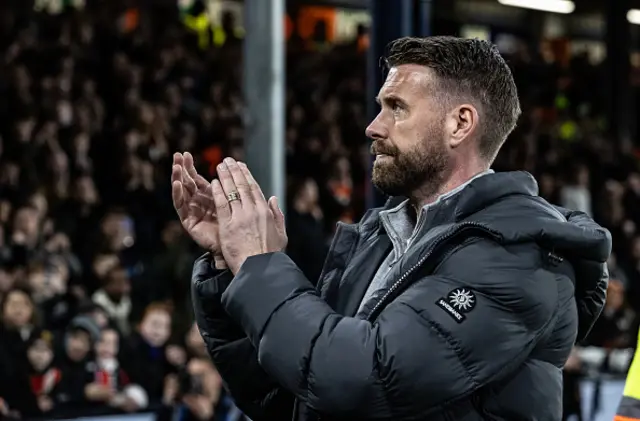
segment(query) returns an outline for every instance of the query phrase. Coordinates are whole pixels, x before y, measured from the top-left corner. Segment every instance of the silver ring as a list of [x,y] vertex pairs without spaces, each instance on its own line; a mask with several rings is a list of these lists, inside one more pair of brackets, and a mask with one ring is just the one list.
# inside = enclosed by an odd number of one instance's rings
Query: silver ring
[[235,201],[240,200],[240,196],[239,192],[235,191],[231,191],[227,196],[227,198],[228,202],[232,202]]

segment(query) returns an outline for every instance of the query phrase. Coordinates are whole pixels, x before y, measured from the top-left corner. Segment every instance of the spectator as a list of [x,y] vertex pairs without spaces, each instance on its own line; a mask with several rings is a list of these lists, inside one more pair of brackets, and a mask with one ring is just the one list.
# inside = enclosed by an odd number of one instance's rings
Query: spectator
[[93,381],[92,376],[95,366],[94,344],[99,340],[100,330],[89,317],[81,316],[73,319],[64,334],[63,343],[64,354],[59,359],[58,366],[61,371],[61,380],[55,397],[56,413],[68,417],[85,413],[92,407],[91,403],[103,403],[108,401],[111,396],[111,390]]
[[592,215],[591,200],[591,196],[589,188],[589,172],[587,167],[583,166],[579,166],[575,172],[571,176],[572,179],[566,185],[562,187],[560,196],[561,204],[565,208],[577,210]]
[[301,270],[305,273],[308,279],[317,280],[320,275],[327,250],[327,242],[324,224],[324,216],[319,204],[319,195],[317,183],[311,177],[294,182],[289,192],[291,199],[290,205],[288,206],[287,229],[289,236],[288,253]]
[[3,397],[10,408],[25,416],[33,415],[37,412],[35,402],[31,397],[28,375],[30,368],[27,352],[30,342],[40,334],[36,326],[35,306],[27,291],[22,289],[13,289],[6,294],[1,304],[2,314],[2,323],[0,327],[0,342],[2,346],[0,350],[0,372],[4,374],[0,377],[1,388],[6,391]]
[[578,421],[582,421],[582,405],[580,391],[580,379],[582,372],[581,362],[575,350],[573,350],[563,370],[563,400],[564,408],[563,421],[566,421],[572,418]]
[[[54,354],[52,338],[52,334],[48,331],[44,331],[37,337],[33,338],[27,350],[27,357],[30,365],[29,378],[31,396],[25,396],[22,401],[30,402],[33,410],[31,414],[25,413],[25,415],[38,415],[42,416],[51,412],[55,409],[53,397],[57,394],[57,390],[62,376],[61,370],[54,366]],[[35,400],[36,405],[32,404]]]
[[101,336],[95,347],[97,369],[95,373],[95,384],[101,385],[110,388],[113,393],[108,401],[106,402],[109,406],[123,410],[125,412],[134,412],[146,408],[148,401],[146,393],[140,386],[130,383],[127,373],[121,368],[117,357],[119,352],[119,335],[117,330],[106,328],[101,331]]
[[624,283],[617,277],[615,272],[612,272],[607,291],[607,298],[604,310],[594,326],[589,338],[589,344],[607,349],[628,348],[633,346],[634,337],[632,332],[637,331],[636,320],[636,315],[626,300]]
[[177,370],[177,366],[184,364],[184,355],[174,355],[181,353],[167,343],[171,335],[171,309],[167,306],[156,302],[147,307],[136,332],[132,334],[127,348],[124,352],[122,360],[125,364],[123,367],[130,376],[131,381],[139,385],[147,392],[151,406],[165,402],[174,402],[170,392],[176,392],[173,387],[174,380],[167,380],[167,378],[173,379]]
[[194,322],[185,337],[186,348],[190,358],[183,375],[182,392],[183,390],[182,403],[183,407],[187,414],[186,420],[217,420],[222,419],[222,415],[233,409],[232,403],[223,401],[224,392],[221,378],[210,359],[207,353],[204,342]]
[[124,268],[120,267],[116,267],[109,270],[105,277],[104,286],[93,294],[92,301],[100,306],[105,310],[109,318],[113,320],[117,326],[120,332],[126,335],[130,334],[130,317],[132,304],[130,297],[131,288],[128,274]]

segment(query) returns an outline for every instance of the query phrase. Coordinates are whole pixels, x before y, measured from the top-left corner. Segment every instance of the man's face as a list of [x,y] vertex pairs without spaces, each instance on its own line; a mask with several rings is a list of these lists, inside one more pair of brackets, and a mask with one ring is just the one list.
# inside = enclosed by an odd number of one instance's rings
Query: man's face
[[423,66],[408,64],[392,68],[378,96],[381,107],[381,111],[366,130],[366,135],[373,140],[371,151],[376,157],[373,169],[372,180],[375,186],[386,194],[394,196],[409,196],[419,189],[434,190],[421,192],[432,195],[440,186],[450,166],[450,160],[446,143],[444,128],[445,111],[435,94],[436,82],[430,70]]
[[123,269],[116,269],[110,272],[105,286],[105,290],[109,296],[115,299],[121,299],[124,297],[129,295],[131,288],[129,278],[127,272]]

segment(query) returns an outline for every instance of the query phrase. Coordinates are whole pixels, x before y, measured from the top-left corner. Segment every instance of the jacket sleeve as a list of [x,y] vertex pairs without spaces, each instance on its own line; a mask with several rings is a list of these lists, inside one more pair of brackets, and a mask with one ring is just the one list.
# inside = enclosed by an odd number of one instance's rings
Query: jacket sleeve
[[214,268],[209,254],[206,254],[195,261],[192,278],[192,299],[196,322],[212,359],[235,403],[242,411],[254,421],[290,418],[293,410],[293,396],[282,388],[265,373],[258,363],[256,350],[239,326],[231,320],[220,304],[221,295],[231,282],[233,278],[229,271],[219,271]]
[[[578,305],[578,312],[586,317],[580,317],[579,322],[577,341],[582,341],[587,337],[604,307],[606,299],[606,294],[609,278],[609,273],[606,263],[595,258],[589,260],[582,258],[574,267],[578,270],[601,273],[601,277],[593,282],[581,282],[576,284],[576,289],[575,294]],[[609,256],[611,253],[611,248],[612,240],[609,232],[596,224],[593,219],[583,212],[569,210],[558,206],[554,206],[571,223],[581,228],[590,230],[597,229],[603,232],[607,239],[598,245],[605,250],[599,250],[595,248],[583,254],[591,254]],[[582,273],[576,273],[576,277],[584,280],[590,278]]]
[[352,419],[421,419],[450,402],[469,395],[484,385],[509,374],[522,364],[553,322],[558,304],[558,289],[556,275],[534,269],[518,270],[514,260],[488,259],[486,263],[474,264],[472,284],[477,285],[476,277],[480,277],[484,294],[477,291],[467,298],[473,299],[473,308],[458,320],[441,302],[468,285],[463,280],[441,277],[427,277],[415,283],[383,310],[375,322],[338,315],[323,301],[291,260],[281,252],[250,257],[244,264],[221,300],[231,317],[239,322],[258,351],[260,365],[281,384],[316,411]]

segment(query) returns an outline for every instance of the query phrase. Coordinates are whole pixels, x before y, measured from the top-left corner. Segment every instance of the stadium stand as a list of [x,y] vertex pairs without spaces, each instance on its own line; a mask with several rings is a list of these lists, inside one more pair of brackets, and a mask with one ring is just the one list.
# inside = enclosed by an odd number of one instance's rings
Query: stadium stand
[[[79,11],[72,5],[59,13],[48,13],[45,5],[35,9],[30,1],[0,4],[0,92],[0,414],[9,419],[43,419],[153,412],[161,419],[225,420],[237,413],[203,347],[201,338],[192,325],[188,287],[192,262],[199,252],[185,237],[171,207],[169,187],[170,158],[173,151],[192,151],[202,172],[214,178],[214,168],[224,155],[243,158],[242,99],[238,64],[241,58],[241,34],[216,28],[214,43],[204,42],[203,34],[186,25],[188,19],[175,8],[156,8],[152,14],[131,10],[124,1],[92,1]],[[568,63],[558,62],[546,46],[535,52],[523,46],[509,57],[520,91],[525,115],[494,166],[496,170],[525,169],[537,176],[542,195],[553,202],[589,213],[612,231],[615,240],[608,305],[590,337],[566,367],[566,417],[580,412],[579,380],[593,371],[624,374],[627,363],[610,363],[609,351],[634,347],[640,308],[640,176],[636,150],[616,146],[607,135],[602,115],[601,69],[579,54]],[[288,218],[291,255],[310,278],[316,280],[336,221],[356,221],[363,212],[369,146],[365,138],[365,61],[362,38],[329,47],[321,38],[304,41],[293,34],[287,47],[287,170],[289,179]]]

